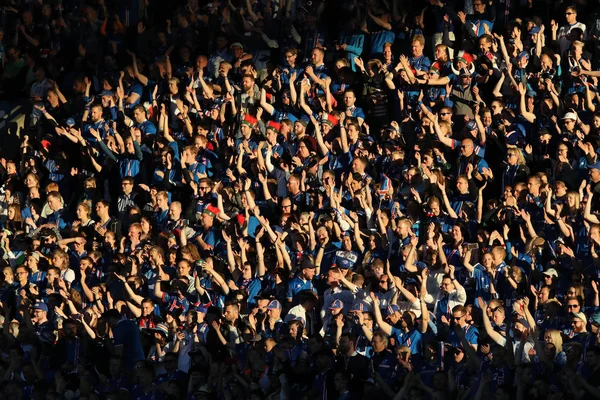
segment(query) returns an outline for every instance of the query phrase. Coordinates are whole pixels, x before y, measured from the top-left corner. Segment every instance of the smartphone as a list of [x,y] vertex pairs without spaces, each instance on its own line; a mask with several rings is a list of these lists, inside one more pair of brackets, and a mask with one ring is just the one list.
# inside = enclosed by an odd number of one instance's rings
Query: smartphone
[[477,243],[469,243],[466,245],[466,249],[468,250],[472,250],[479,249],[479,244]]

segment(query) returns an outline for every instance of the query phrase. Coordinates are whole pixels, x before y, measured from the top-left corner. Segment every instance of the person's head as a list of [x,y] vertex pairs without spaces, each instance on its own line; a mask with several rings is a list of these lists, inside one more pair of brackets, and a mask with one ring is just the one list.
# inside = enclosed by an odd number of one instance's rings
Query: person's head
[[587,319],[584,313],[580,311],[578,312],[571,312],[569,317],[570,323],[574,333],[581,333],[586,332]]
[[179,90],[179,80],[180,79],[173,77],[168,80],[169,87],[169,91],[170,95],[174,95],[178,94]]
[[292,195],[296,195],[300,190],[300,180],[301,178],[296,175],[291,175],[287,183],[288,192]]
[[353,107],[356,101],[356,96],[353,90],[352,89],[348,89],[344,94],[344,103],[346,107]]
[[343,371],[339,371],[335,373],[334,378],[334,387],[337,392],[341,394],[345,393],[348,390],[351,377],[350,373]]
[[516,148],[509,148],[507,151],[507,163],[512,166],[519,164],[521,164],[521,160],[523,156],[520,150]]
[[230,302],[225,305],[224,313],[224,317],[226,321],[230,323],[234,323],[239,317],[239,306],[237,302]]
[[182,206],[180,202],[176,201],[169,206],[169,216],[173,221],[177,221],[181,218],[182,210]]
[[456,288],[454,284],[454,279],[451,278],[450,275],[444,275],[444,276],[441,283],[440,288],[443,293],[446,294],[453,292]]
[[577,11],[575,7],[576,6],[568,6],[565,12],[565,16],[567,24],[571,25],[574,24],[577,20]]
[[296,64],[296,59],[298,54],[298,50],[294,48],[287,48],[284,53],[284,57],[289,66],[295,66]]
[[600,182],[600,167],[596,168],[595,163],[594,166],[587,167],[589,168],[589,174],[590,178],[593,183],[597,183]]
[[169,206],[168,200],[168,196],[167,192],[163,191],[161,191],[157,193],[156,198],[157,205],[160,210],[167,210]]
[[24,285],[28,280],[29,275],[29,271],[26,265],[21,265],[16,268],[15,273],[16,273],[17,281],[22,285]]
[[96,104],[91,107],[90,113],[90,117],[92,122],[95,123],[101,120],[103,111],[102,106],[101,104]]
[[45,303],[41,302],[36,302],[33,307],[33,316],[35,320],[38,324],[40,324],[46,321],[47,321],[48,307]]
[[63,250],[61,249],[56,249],[52,254],[52,263],[53,265],[61,270],[65,270],[69,268],[69,257],[67,253]]
[[48,267],[46,279],[49,285],[55,285],[57,282],[57,280],[60,276],[60,269],[57,267],[50,267],[49,269]]
[[320,48],[314,48],[311,55],[311,60],[313,65],[318,66],[322,64],[324,59],[324,54],[325,56],[324,50]]
[[245,92],[247,92],[253,89],[255,84],[255,77],[249,74],[247,74],[243,76],[241,84],[242,88]]
[[563,351],[563,341],[561,332],[555,329],[548,329],[544,334],[544,344],[547,345],[549,344],[553,346],[543,347],[547,353],[550,351],[554,351],[555,354],[559,353]]
[[453,322],[461,328],[467,325],[466,320],[467,311],[465,307],[461,305],[456,305],[452,310],[452,312]]
[[343,333],[340,338],[338,348],[339,352],[343,355],[351,355],[354,351],[356,347],[356,341],[357,339],[355,334],[351,333]]
[[463,157],[470,157],[474,152],[474,144],[473,140],[469,138],[466,138],[461,141],[460,151]]
[[48,205],[51,210],[54,211],[58,211],[63,208],[63,204],[62,197],[58,191],[53,191],[49,193],[48,192],[47,201]]
[[380,353],[386,350],[388,346],[388,336],[382,331],[375,331],[373,334],[371,342],[373,349],[376,353]]
[[141,224],[139,223],[134,223],[129,227],[128,232],[128,237],[132,242],[137,243],[141,240],[141,235],[142,231]]
[[411,49],[413,57],[419,57],[423,54],[423,50],[425,45],[425,39],[423,35],[415,35],[412,40],[411,47]]
[[95,211],[96,209],[96,213],[101,220],[108,218],[109,214],[109,204],[106,200],[102,199],[102,200],[97,201]]
[[315,266],[310,260],[306,259],[302,261],[301,266],[300,265],[302,274],[306,280],[312,280],[315,275],[315,270],[316,272]]

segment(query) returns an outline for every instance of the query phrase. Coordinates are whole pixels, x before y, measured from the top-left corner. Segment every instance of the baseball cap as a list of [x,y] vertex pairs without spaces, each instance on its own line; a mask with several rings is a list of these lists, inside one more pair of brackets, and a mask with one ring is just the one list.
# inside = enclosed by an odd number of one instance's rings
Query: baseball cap
[[466,126],[467,130],[476,130],[477,128],[477,123],[474,121],[472,120],[468,122],[467,121]]
[[598,161],[595,163],[587,166],[588,169],[596,169],[600,170],[600,161]]
[[312,269],[316,268],[314,264],[309,260],[308,259],[304,259],[301,264],[301,269]]
[[165,335],[166,336],[168,336],[168,329],[167,325],[163,323],[158,323],[155,328],[150,329],[150,331],[155,332],[161,333]]
[[343,303],[341,300],[337,299],[338,300],[333,301],[330,307],[329,308],[330,310],[339,309],[343,309]]
[[351,312],[367,312],[367,308],[363,302],[358,302],[356,303],[355,303],[350,311]]
[[242,49],[243,51],[243,45],[239,42],[235,42],[230,45],[230,49],[232,49],[234,47],[238,47]]
[[48,306],[43,302],[36,302],[34,305],[33,309],[37,309],[48,312]]
[[269,309],[274,309],[281,310],[282,308],[282,307],[281,303],[277,300],[272,300],[267,306],[266,308]]
[[68,118],[66,121],[66,125],[69,126],[75,125],[76,124],[74,119],[72,118]]
[[207,308],[201,305],[200,305],[196,307],[195,307],[194,311],[206,314],[208,310],[207,309]]
[[113,92],[108,90],[105,90],[100,93],[101,98],[106,96],[111,97],[113,96]]
[[567,112],[562,118],[562,120],[569,119],[576,121],[577,119],[577,117],[575,113],[571,112]]
[[579,319],[585,323],[586,325],[587,323],[587,319],[586,315],[582,312],[573,312],[575,313],[570,313],[570,317],[574,319]]
[[589,319],[590,323],[598,325],[600,325],[600,311],[597,311],[591,315]]
[[390,316],[396,312],[399,311],[399,307],[395,304],[390,304],[386,309],[387,313],[387,317],[386,318]]
[[36,251],[35,251],[31,253],[31,255],[35,260],[39,262],[40,258],[40,253]]
[[557,271],[553,268],[549,268],[547,271],[543,272],[544,275],[558,277],[558,275]]

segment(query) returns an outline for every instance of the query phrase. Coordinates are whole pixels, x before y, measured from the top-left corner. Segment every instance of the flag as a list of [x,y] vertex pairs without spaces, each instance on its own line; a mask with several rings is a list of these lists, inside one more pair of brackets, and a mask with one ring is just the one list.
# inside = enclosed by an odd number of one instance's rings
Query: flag
[[381,185],[379,191],[379,198],[381,199],[387,194],[391,191],[392,188],[391,181],[388,176],[382,173],[381,176]]

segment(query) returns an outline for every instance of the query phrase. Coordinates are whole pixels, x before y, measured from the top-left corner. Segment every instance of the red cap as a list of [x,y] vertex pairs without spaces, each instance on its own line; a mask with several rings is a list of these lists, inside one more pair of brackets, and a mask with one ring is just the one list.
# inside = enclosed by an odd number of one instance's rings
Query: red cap
[[280,123],[273,121],[269,121],[266,129],[272,129],[278,132],[280,131],[281,125]]
[[253,116],[249,114],[246,114],[243,121],[241,122],[244,124],[246,124],[253,128],[257,122],[257,119]]
[[211,215],[213,218],[217,216],[220,212],[219,208],[216,207],[211,204],[204,209],[203,213],[205,213]]

